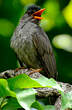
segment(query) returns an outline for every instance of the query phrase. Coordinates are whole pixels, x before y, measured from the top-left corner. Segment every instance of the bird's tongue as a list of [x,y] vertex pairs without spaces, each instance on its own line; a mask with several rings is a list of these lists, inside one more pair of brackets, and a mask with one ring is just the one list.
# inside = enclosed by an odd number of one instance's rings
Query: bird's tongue
[[40,17],[45,9],[46,8],[42,9],[38,11],[33,14],[34,19],[39,19],[39,20],[44,18],[42,17]]

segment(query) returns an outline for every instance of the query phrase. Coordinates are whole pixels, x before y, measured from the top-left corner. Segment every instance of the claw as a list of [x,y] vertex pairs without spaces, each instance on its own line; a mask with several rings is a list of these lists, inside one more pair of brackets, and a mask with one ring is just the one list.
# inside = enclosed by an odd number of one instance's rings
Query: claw
[[28,74],[30,75],[34,73],[39,72],[43,70],[42,68],[38,69],[34,69],[30,68],[32,71]]
[[21,68],[17,68],[13,71],[16,72],[17,72],[21,69],[26,69],[23,67],[19,67]]

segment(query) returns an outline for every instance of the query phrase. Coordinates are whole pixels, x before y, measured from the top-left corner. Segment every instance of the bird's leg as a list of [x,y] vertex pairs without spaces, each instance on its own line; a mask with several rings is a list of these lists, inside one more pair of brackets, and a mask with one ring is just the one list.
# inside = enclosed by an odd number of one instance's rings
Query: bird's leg
[[16,72],[17,72],[21,69],[25,69],[25,67],[21,67],[17,68],[13,71]]
[[36,69],[30,68],[31,72],[32,71]]
[[43,70],[42,68],[38,69],[34,69],[30,68],[31,72],[28,74],[30,75],[34,73],[39,72]]

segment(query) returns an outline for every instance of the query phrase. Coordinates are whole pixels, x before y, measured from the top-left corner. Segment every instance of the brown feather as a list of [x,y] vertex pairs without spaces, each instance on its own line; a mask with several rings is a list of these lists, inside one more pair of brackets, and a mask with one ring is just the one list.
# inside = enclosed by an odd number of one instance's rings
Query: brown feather
[[33,33],[33,37],[34,35],[33,40],[34,44],[37,50],[39,55],[41,58],[40,58],[42,63],[44,67],[44,70],[48,73],[48,77],[52,77],[56,79],[57,74],[56,63],[52,48],[49,40],[48,37],[44,31],[39,27],[38,27],[36,31],[36,32]]

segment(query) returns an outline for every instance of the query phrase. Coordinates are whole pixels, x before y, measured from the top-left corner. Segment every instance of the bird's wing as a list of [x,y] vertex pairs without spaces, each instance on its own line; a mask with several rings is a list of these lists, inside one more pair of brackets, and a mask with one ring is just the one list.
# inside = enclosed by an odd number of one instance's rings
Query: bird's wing
[[45,69],[47,73],[48,71],[48,77],[52,77],[56,79],[57,70],[56,69],[56,63],[52,49],[50,42],[47,35],[46,34],[41,28],[38,28],[33,34],[33,42],[35,46],[35,48],[36,48],[38,53],[40,57],[41,62],[44,68],[44,71]]

